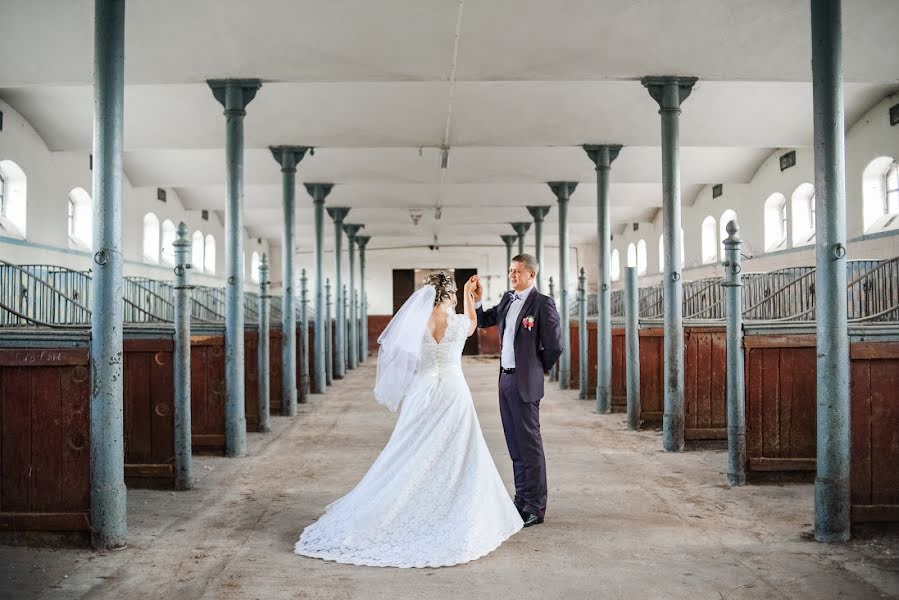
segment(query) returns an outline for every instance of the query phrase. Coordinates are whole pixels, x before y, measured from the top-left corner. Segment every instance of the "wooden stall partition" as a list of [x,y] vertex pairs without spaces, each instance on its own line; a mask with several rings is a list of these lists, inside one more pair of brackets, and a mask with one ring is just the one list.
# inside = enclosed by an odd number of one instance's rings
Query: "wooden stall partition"
[[622,327],[612,327],[612,378],[611,382],[612,392],[612,412],[626,412],[627,408],[626,377],[626,342],[625,329]]
[[130,487],[170,488],[174,486],[174,397],[173,332],[169,330],[139,333],[134,338],[126,328],[123,344],[123,389],[125,468],[125,482]]
[[497,326],[494,325],[488,328],[478,328],[476,334],[479,338],[479,349],[482,356],[500,357],[501,351],[501,346]]
[[[598,351],[597,346],[597,321],[587,321],[588,356],[587,360],[588,370],[587,397],[592,398],[596,397]],[[570,323],[571,349],[571,362],[570,389],[579,389],[580,383],[580,341],[579,324],[576,320]]]
[[[84,537],[90,529],[90,375],[87,334],[80,334],[77,340],[47,337],[38,344],[0,348],[0,498],[0,531],[8,538],[29,532],[56,532]],[[4,345],[20,343],[8,336]]]
[[640,393],[641,419],[644,426],[654,427],[662,424],[664,409],[664,329],[653,327],[640,330],[639,335],[640,365]]
[[224,336],[222,331],[209,330],[205,332],[196,332],[191,339],[191,417],[192,445],[194,453],[204,453],[225,454],[225,371]]
[[378,338],[394,315],[368,315],[368,349],[371,357],[376,357],[378,350]]
[[250,432],[259,432],[259,393],[258,344],[259,338],[257,325],[250,325],[245,328],[244,337],[244,390],[245,408],[246,430]]
[[685,440],[727,440],[726,420],[727,408],[726,377],[727,366],[726,335],[726,327],[715,325],[689,325],[684,327],[685,349],[684,365],[685,423]]
[[[270,411],[271,415],[280,415],[282,408],[282,330],[280,325],[272,325],[269,331],[269,363]],[[297,324],[296,347],[297,364],[296,369],[296,383],[299,389],[300,382],[299,373],[299,364],[301,349],[299,330],[299,324]]]
[[856,522],[875,521],[899,521],[899,342],[861,342],[850,346],[851,364],[851,446],[852,450],[851,475],[852,520]]

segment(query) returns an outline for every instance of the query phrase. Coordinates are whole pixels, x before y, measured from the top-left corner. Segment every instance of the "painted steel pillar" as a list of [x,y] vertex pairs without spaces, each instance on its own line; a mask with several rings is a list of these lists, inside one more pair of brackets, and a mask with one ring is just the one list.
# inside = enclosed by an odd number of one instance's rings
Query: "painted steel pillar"
[[208,84],[214,96],[223,106],[226,119],[226,175],[227,185],[225,217],[225,239],[226,273],[227,277],[225,291],[225,365],[226,387],[225,416],[225,436],[226,456],[238,457],[246,455],[246,427],[244,385],[244,270],[243,257],[244,143],[243,120],[246,113],[245,109],[255,96],[262,83],[256,79],[228,79],[224,80],[209,80]]
[[126,541],[126,490],[124,480],[124,447],[122,337],[124,310],[123,303],[122,206],[125,0],[95,0],[94,68],[93,195],[93,272],[91,284],[91,306],[92,314],[90,354],[91,376],[90,430],[91,468],[91,538],[95,549],[123,547]]
[[743,345],[741,251],[742,242],[736,221],[730,221],[725,225],[728,236],[723,242],[725,253],[724,269],[725,273],[725,290],[727,369],[728,477],[731,486],[740,486],[746,484],[746,433],[744,375],[744,358]]
[[341,298],[342,302],[341,309],[344,312],[340,315],[344,329],[344,341],[343,348],[345,356],[348,354],[350,345],[348,336],[346,334],[349,328],[350,314],[350,305],[353,299],[349,296],[346,282],[342,286]]
[[191,255],[192,243],[188,236],[188,227],[183,222],[178,225],[178,237],[173,244],[175,257],[174,308],[173,370],[174,398],[174,484],[176,490],[189,490],[192,486],[191,386],[191,333],[191,297],[188,271],[191,267]]
[[[551,382],[558,382],[558,360],[553,366],[549,373],[549,377]],[[554,280],[551,275],[548,279],[549,296],[555,300],[555,291]]]
[[639,291],[636,267],[625,267],[624,310],[625,314],[626,393],[627,426],[629,430],[638,430],[641,422],[640,387],[639,319]]
[[326,290],[326,296],[325,300],[326,306],[326,325],[324,329],[326,360],[326,384],[331,385],[333,381],[333,371],[334,363],[333,358],[334,354],[333,347],[332,311],[331,290],[330,279],[327,279],[325,284]]
[[306,273],[306,269],[302,269],[300,280],[300,366],[300,377],[298,395],[298,400],[300,404],[308,402],[310,373],[309,370],[309,308],[308,279]]
[[560,299],[558,307],[561,319],[562,337],[562,353],[559,364],[559,383],[562,390],[570,388],[570,363],[571,359],[570,338],[570,314],[568,284],[569,251],[568,234],[568,204],[570,196],[577,186],[577,182],[550,182],[549,186],[557,198],[559,207],[559,255],[560,259],[559,284],[559,293]]
[[515,222],[510,224],[516,232],[518,244],[518,254],[525,254],[525,248],[526,234],[530,227],[531,223],[529,222]]
[[351,209],[346,207],[330,207],[326,210],[334,222],[335,230],[335,262],[336,266],[335,273],[335,336],[334,345],[335,349],[333,361],[332,379],[340,379],[344,377],[346,369],[346,323],[342,316],[344,312],[344,300],[341,290],[343,285],[342,262],[343,220]]
[[586,278],[585,269],[581,268],[578,280],[577,299],[578,306],[579,362],[579,399],[588,399],[588,353],[587,316],[587,305]]
[[815,539],[822,542],[847,541],[850,537],[850,364],[847,322],[847,294],[845,170],[845,125],[843,92],[841,0],[811,0],[813,105],[816,210],[816,263],[817,405],[817,451],[815,489]]
[[540,268],[537,274],[536,282],[537,288],[540,292],[544,290],[541,273],[544,267],[543,259],[544,251],[544,246],[542,234],[542,227],[545,218],[552,206],[527,206],[528,211],[532,216],[534,220],[535,236],[535,257]]
[[267,432],[271,430],[269,422],[270,408],[270,322],[269,269],[267,255],[263,253],[258,270],[259,280],[258,315],[258,343],[257,348],[258,376],[257,381],[259,402],[258,403],[258,427],[260,432]]
[[683,297],[681,251],[683,243],[681,232],[681,204],[679,158],[679,127],[680,105],[689,95],[697,79],[690,77],[644,77],[642,83],[660,106],[662,149],[663,215],[665,267],[663,281],[664,309],[664,362],[665,366],[664,389],[663,446],[666,451],[682,451],[684,446],[685,408],[684,403],[684,364]]
[[597,176],[597,229],[598,251],[597,319],[597,367],[596,412],[603,414],[611,413],[612,387],[611,284],[611,238],[609,189],[611,165],[620,152],[622,145],[585,145],[584,149],[589,157],[595,164]]
[[358,323],[359,313],[356,301],[357,293],[355,274],[355,256],[356,244],[355,240],[357,233],[365,226],[360,224],[344,224],[343,229],[347,236],[348,241],[350,294],[354,301],[350,308],[350,319],[349,326],[347,330],[348,352],[347,357],[349,369],[355,369],[359,362],[359,330]]
[[282,181],[283,233],[282,246],[282,301],[281,336],[282,410],[282,416],[296,416],[298,398],[296,375],[297,352],[296,343],[296,297],[294,285],[296,281],[295,261],[296,239],[295,193],[297,164],[302,160],[309,148],[304,146],[276,146],[270,148],[274,158],[281,165]]
[[512,246],[519,237],[516,235],[508,234],[500,236],[506,247],[506,264],[505,271],[507,279],[506,284],[506,290],[509,287],[508,274],[513,254]]
[[326,376],[326,366],[327,360],[325,332],[326,305],[325,298],[325,282],[323,262],[324,246],[324,205],[325,199],[334,185],[323,183],[308,183],[304,186],[313,199],[314,209],[315,243],[315,288],[314,301],[315,309],[314,328],[314,341],[315,347],[312,353],[314,357],[315,386],[314,393],[324,393],[327,385],[330,381],[330,376]]
[[367,298],[365,284],[365,250],[367,245],[370,240],[370,236],[357,235],[355,239],[358,247],[360,268],[360,287],[361,307],[360,330],[360,349],[359,351],[360,363],[366,362],[368,355],[368,313]]

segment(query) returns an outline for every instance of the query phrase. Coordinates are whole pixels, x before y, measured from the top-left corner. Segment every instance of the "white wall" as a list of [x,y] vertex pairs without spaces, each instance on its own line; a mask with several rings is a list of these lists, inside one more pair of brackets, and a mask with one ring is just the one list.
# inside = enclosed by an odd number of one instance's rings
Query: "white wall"
[[[735,209],[743,242],[743,253],[752,257],[744,260],[744,270],[758,272],[796,265],[815,265],[815,245],[793,248],[791,198],[794,190],[802,183],[814,183],[814,157],[812,148],[796,148],[796,165],[781,172],[779,166],[779,156],[792,149],[784,148],[772,152],[747,184],[724,184],[722,196],[712,199],[712,185],[703,188],[691,206],[684,206],[682,210],[685,259],[684,279],[693,279],[724,275],[719,261],[704,266],[701,260],[701,222],[710,214],[718,221],[726,209]],[[899,126],[889,126],[888,108],[899,101],[899,94],[894,94],[881,101],[846,131],[846,220],[849,259],[879,259],[899,256],[899,231],[866,234],[863,227],[862,172],[871,161],[880,156],[899,158]],[[629,224],[623,233],[614,235],[612,246],[620,252],[622,273],[626,264],[626,250],[629,243],[645,238],[648,248],[648,274],[640,279],[643,286],[660,281],[659,237],[662,232],[661,210],[652,222],[639,224],[639,230],[634,232]],[[788,248],[766,254],[764,243],[764,202],[771,194],[779,191],[787,198],[788,232]],[[615,289],[623,286],[620,280],[612,284]]]
[[[26,236],[24,240],[0,236],[0,259],[17,264],[52,264],[82,270],[91,268],[91,252],[69,248],[67,228],[67,207],[69,192],[77,186],[91,193],[92,179],[88,152],[52,152],[30,124],[7,104],[0,100],[0,109],[3,113],[3,129],[0,133],[0,160],[12,160],[20,166],[27,176],[27,209]],[[181,220],[186,223],[191,234],[197,229],[216,238],[216,276],[193,272],[193,283],[221,286],[223,282],[225,251],[223,224],[213,212],[207,221],[202,220],[200,211],[189,211],[184,209],[176,191],[170,188],[166,190],[167,202],[158,201],[156,187],[132,187],[126,172],[123,181],[122,232],[125,275],[143,276],[166,280],[173,278],[171,267],[145,263],[142,256],[143,218],[147,212],[153,211],[161,222],[168,218],[177,225]],[[268,252],[267,241],[258,246],[256,238],[244,237],[247,268],[247,282],[250,282],[249,266],[253,250]]]

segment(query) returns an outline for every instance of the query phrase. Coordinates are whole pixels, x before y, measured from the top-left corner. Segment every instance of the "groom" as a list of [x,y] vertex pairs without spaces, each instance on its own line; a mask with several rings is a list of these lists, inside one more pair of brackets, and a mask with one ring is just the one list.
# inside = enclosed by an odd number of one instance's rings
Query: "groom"
[[516,492],[514,502],[524,522],[525,527],[543,523],[547,499],[547,489],[544,454],[539,419],[539,405],[544,393],[544,374],[548,372],[562,354],[560,320],[559,314],[552,298],[537,291],[535,285],[539,266],[533,255],[521,254],[513,257],[509,270],[509,280],[513,289],[505,293],[497,306],[486,310],[481,307],[482,289],[478,276],[473,276],[470,281],[477,314],[478,327],[487,328],[497,324],[501,347],[501,365],[499,379],[499,398],[501,417],[508,448],[513,464]]

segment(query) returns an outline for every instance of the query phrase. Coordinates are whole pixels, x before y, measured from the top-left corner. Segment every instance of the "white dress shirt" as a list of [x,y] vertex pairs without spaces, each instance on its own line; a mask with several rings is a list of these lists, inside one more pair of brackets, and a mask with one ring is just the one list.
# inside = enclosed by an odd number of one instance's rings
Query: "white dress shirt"
[[[521,311],[528,296],[534,288],[533,285],[521,292],[516,292],[513,290],[510,292],[513,296],[506,314],[505,325],[502,338],[501,365],[502,368],[511,369],[516,367],[514,351],[514,344],[515,334],[519,325],[519,318]],[[475,308],[480,308],[482,303],[477,303]]]

